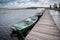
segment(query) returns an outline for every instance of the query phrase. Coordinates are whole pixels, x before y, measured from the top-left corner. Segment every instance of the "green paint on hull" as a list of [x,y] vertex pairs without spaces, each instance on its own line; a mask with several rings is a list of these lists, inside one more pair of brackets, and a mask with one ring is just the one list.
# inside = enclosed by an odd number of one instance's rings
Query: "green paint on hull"
[[24,20],[13,25],[12,25],[11,29],[12,29],[17,32],[19,33],[23,33],[22,34],[32,29],[36,23],[38,19],[38,17],[37,16],[34,16],[30,17]]
[[33,24],[21,30],[15,30],[18,32],[23,33],[27,32],[27,31],[32,29],[35,24],[34,22]]

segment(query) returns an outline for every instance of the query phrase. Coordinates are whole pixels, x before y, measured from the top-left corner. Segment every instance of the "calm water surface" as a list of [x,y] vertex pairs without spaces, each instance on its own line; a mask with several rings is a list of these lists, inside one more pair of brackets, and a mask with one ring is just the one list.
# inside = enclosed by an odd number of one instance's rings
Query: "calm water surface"
[[9,25],[10,25],[22,20],[31,16],[36,15],[34,14],[38,13],[38,10],[34,9],[29,9],[31,10],[13,10],[1,11],[0,14],[0,25],[6,25],[4,26]]
[[60,31],[60,12],[55,10],[50,10],[50,14],[51,14],[54,20],[57,25],[58,30]]
[[9,10],[1,11],[0,9],[0,40],[18,40],[15,38],[10,37],[10,34],[12,30],[10,28],[12,24],[16,24],[15,23],[20,21],[31,16],[35,15],[37,13],[41,11],[39,10],[34,9],[31,9],[27,10]]

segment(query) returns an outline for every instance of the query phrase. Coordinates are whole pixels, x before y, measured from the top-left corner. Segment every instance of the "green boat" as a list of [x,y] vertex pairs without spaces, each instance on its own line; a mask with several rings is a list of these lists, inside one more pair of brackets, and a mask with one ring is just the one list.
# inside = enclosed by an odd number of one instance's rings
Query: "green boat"
[[36,16],[31,16],[33,17],[26,18],[26,19],[19,22],[13,25],[12,26],[11,28],[16,31],[22,33],[23,33],[31,29],[38,19],[38,17]]
[[33,17],[26,18],[26,19],[16,23],[17,24],[12,25],[11,29],[14,31],[11,33],[15,34],[16,33],[22,36],[26,36],[26,33],[33,28],[36,23],[38,19],[38,17],[36,16],[31,16]]

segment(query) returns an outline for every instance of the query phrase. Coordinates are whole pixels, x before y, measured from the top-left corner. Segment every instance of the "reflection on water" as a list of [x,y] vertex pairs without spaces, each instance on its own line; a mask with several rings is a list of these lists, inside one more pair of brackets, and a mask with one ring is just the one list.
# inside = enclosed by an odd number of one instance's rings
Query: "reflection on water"
[[60,12],[59,11],[51,10],[50,9],[50,13],[54,19],[54,20],[56,23],[59,30],[60,30]]

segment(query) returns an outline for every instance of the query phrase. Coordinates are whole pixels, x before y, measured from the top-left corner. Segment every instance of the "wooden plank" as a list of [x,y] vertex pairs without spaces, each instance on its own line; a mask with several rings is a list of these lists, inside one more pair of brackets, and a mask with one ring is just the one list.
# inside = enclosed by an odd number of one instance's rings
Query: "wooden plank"
[[60,33],[59,33],[56,25],[51,15],[50,15],[48,10],[46,10],[44,14],[35,26],[27,36],[26,39],[31,40],[36,40],[34,39],[39,40],[60,40]]

